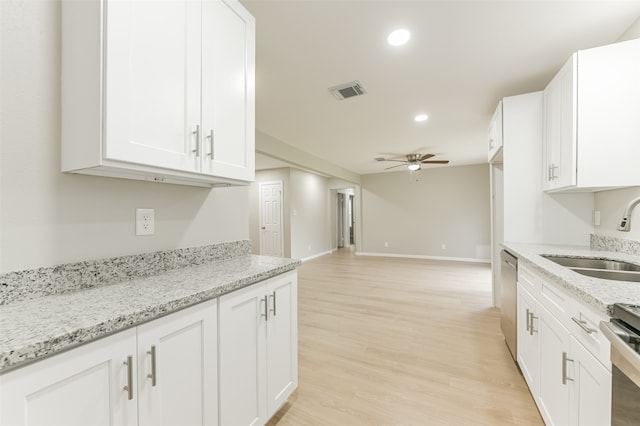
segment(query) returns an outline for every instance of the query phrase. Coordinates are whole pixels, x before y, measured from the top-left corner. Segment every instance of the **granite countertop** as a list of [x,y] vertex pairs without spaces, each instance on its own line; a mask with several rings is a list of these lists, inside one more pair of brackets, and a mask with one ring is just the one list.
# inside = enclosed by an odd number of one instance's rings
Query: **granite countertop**
[[555,284],[565,289],[579,300],[591,306],[601,313],[611,316],[613,303],[626,303],[640,305],[640,283],[592,278],[578,273],[545,258],[540,255],[561,255],[577,257],[593,257],[612,260],[620,260],[640,265],[640,256],[611,251],[593,250],[587,247],[513,243],[506,242],[501,244],[510,252],[518,257],[518,261],[530,266]]
[[217,260],[158,273],[152,276],[135,278],[105,285],[58,294],[51,294],[25,300],[14,301],[0,306],[0,373],[7,371],[37,359],[125,329],[192,305],[221,295],[294,269],[300,264],[299,260],[245,254],[228,259]]

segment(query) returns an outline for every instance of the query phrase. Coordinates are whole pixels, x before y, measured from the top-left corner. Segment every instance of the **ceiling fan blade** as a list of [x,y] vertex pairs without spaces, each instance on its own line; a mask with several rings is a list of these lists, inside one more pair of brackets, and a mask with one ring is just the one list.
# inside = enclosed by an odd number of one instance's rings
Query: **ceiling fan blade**
[[419,161],[421,161],[421,162],[427,159],[431,158],[435,156],[435,154],[425,154],[420,157]]
[[404,164],[399,164],[401,165],[397,165],[386,168],[383,170],[387,170],[392,169],[398,167],[404,166]]
[[426,161],[421,161],[422,164],[448,164],[449,162],[449,160],[430,160]]
[[406,163],[409,161],[405,160],[389,159],[385,159],[380,161],[388,161],[401,162]]

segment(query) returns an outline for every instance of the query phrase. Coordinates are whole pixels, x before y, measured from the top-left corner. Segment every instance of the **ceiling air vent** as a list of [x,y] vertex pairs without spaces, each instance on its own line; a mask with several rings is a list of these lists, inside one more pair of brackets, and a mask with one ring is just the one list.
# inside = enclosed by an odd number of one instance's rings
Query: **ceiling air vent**
[[342,100],[353,97],[362,95],[366,93],[366,92],[362,86],[358,81],[354,81],[347,83],[343,84],[329,88],[329,90],[338,100]]

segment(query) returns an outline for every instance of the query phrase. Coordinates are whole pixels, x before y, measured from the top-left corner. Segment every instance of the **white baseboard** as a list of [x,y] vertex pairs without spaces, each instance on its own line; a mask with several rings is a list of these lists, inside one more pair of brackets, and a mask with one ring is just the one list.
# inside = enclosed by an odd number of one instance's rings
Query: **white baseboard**
[[358,256],[388,257],[401,258],[424,259],[431,260],[440,260],[455,261],[473,263],[484,263],[491,264],[491,259],[472,258],[452,257],[435,256],[415,255],[406,254],[384,253],[357,252],[356,252],[355,255]]
[[312,259],[323,256],[329,254],[330,254],[334,251],[331,250],[330,250],[323,252],[312,255],[301,259],[301,262],[305,262]]

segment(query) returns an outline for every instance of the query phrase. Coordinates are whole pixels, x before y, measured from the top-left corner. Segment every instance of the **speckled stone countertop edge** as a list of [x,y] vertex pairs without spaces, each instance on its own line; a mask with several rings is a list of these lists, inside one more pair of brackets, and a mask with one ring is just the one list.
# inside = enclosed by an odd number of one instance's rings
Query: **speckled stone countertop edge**
[[602,313],[611,316],[614,303],[625,303],[640,304],[640,283],[599,279],[582,275],[541,256],[544,255],[562,255],[576,257],[593,257],[612,260],[620,260],[640,265],[640,256],[610,251],[594,250],[587,246],[568,246],[503,242],[501,245],[510,252],[518,257],[518,262],[523,261],[547,278],[553,283],[564,289],[578,299]]
[[[239,258],[214,261],[207,264],[170,271],[163,275],[63,294],[46,296],[36,299],[26,300],[0,307],[0,375],[41,359],[142,324],[183,309],[293,270],[302,262],[296,259],[269,258],[264,256],[247,255]],[[116,301],[114,310],[104,305],[104,311],[94,315],[93,307],[85,306],[80,301],[74,308],[74,300],[92,300],[97,296],[111,297]],[[163,300],[154,302],[153,292],[161,293],[155,297]],[[189,285],[185,287],[182,277],[186,275]],[[216,271],[220,271],[219,277],[210,278]],[[155,281],[159,282],[158,286],[163,291],[156,291]],[[79,312],[67,314],[74,309]],[[34,315],[29,315],[30,307]],[[177,295],[170,294],[173,289]],[[86,312],[86,318],[81,317]]]
[[54,294],[61,294],[150,276],[164,273],[170,270],[193,266],[218,260],[222,260],[250,254],[251,246],[247,239],[201,246],[167,250],[68,263],[47,267],[7,272],[0,275],[0,305],[7,304]]

